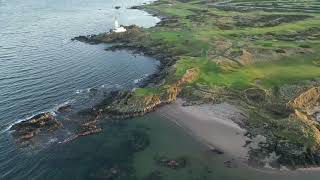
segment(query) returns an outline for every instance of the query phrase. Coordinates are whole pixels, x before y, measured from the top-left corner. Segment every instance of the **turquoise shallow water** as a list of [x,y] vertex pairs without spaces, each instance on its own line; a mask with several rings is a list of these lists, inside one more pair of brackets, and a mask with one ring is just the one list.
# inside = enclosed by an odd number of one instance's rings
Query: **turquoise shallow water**
[[[132,54],[126,51],[110,52],[103,51],[109,45],[90,45],[70,40],[72,37],[108,31],[116,14],[121,24],[138,24],[145,27],[151,27],[160,20],[141,11],[124,9],[132,5],[137,5],[148,1],[142,0],[31,0],[0,0],[0,175],[0,180],[53,179],[61,180],[77,179],[81,180],[92,179],[119,179],[124,180],[139,179],[152,179],[150,175],[156,173],[158,179],[171,180],[198,180],[203,179],[231,180],[236,179],[251,180],[288,179],[292,180],[305,179],[315,180],[320,178],[320,172],[261,172],[239,164],[232,168],[225,167],[224,161],[231,159],[223,155],[212,154],[200,143],[170,121],[152,113],[144,117],[113,123],[107,120],[103,122],[103,133],[80,138],[65,144],[58,144],[57,140],[53,138],[31,148],[20,148],[14,141],[8,129],[13,123],[44,111],[53,111],[62,104],[69,103],[79,109],[89,107],[101,100],[101,94],[106,93],[114,89],[129,89],[136,86],[136,80],[156,72],[159,63],[151,58]],[[169,158],[185,157],[187,161],[185,168],[175,170],[160,166],[155,162],[157,156],[165,156]],[[133,143],[144,144],[143,148],[136,150]],[[89,91],[94,88],[99,92],[95,97]],[[118,6],[123,7],[117,10],[113,7]],[[109,174],[113,170],[117,170],[115,174]]]

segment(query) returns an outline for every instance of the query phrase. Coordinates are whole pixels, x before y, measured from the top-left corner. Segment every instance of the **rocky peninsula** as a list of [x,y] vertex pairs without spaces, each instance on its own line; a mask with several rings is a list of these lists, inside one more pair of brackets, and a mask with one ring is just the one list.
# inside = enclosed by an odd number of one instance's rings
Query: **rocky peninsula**
[[[150,111],[154,111],[156,107],[176,101],[177,97],[184,99],[183,106],[206,104],[228,103],[244,112],[247,118],[241,120],[237,118],[233,120],[242,128],[247,128],[245,146],[249,147],[248,152],[248,162],[253,165],[278,167],[285,166],[293,168],[317,166],[320,162],[319,119],[319,84],[320,70],[318,65],[320,41],[319,31],[320,17],[318,13],[309,10],[307,5],[297,10],[293,8],[295,4],[284,1],[271,11],[267,4],[263,4],[256,9],[237,8],[237,0],[214,3],[207,1],[196,2],[192,0],[183,1],[175,0],[166,1],[160,0],[148,5],[133,8],[142,9],[163,19],[154,27],[145,29],[134,26],[127,27],[128,31],[124,33],[110,33],[88,36],[80,36],[74,39],[93,44],[100,43],[110,43],[114,44],[108,50],[128,49],[136,53],[142,53],[160,60],[161,64],[159,72],[148,80],[143,86],[130,92],[120,93],[114,101],[103,108],[104,112],[115,118],[126,118],[142,115]],[[286,14],[280,12],[280,6],[288,6]]]
[[[141,87],[125,92],[113,92],[110,97],[94,108],[93,114],[100,113],[114,119],[124,119],[145,114],[163,105],[175,102],[179,97],[185,102],[174,108],[179,109],[183,106],[203,107],[227,104],[242,115],[237,117],[219,118],[219,121],[211,121],[210,123],[224,124],[229,133],[237,132],[234,136],[241,135],[241,144],[236,147],[246,146],[243,154],[247,154],[247,162],[253,166],[281,168],[285,166],[294,169],[302,167],[320,166],[320,126],[319,122],[320,102],[320,69],[319,65],[320,51],[320,13],[309,8],[318,6],[314,1],[308,1],[307,5],[299,1],[293,3],[289,1],[274,2],[272,5],[257,1],[240,1],[246,5],[238,8],[239,4],[238,0],[214,2],[210,1],[180,0],[160,0],[153,3],[136,8],[143,9],[152,14],[161,17],[162,21],[152,28],[141,28],[134,25],[126,27],[127,31],[122,33],[104,33],[96,35],[80,36],[73,39],[91,44],[108,43],[113,45],[107,51],[115,51],[123,49],[153,57],[160,61],[159,72],[145,80]],[[204,128],[192,120],[184,121],[180,116],[179,121],[195,133],[199,133]],[[211,113],[219,110],[212,108],[205,110],[193,110],[196,121],[207,118],[200,113]],[[228,153],[230,146],[226,145],[220,138],[215,143]],[[210,138],[212,133],[199,134],[208,142],[215,144]],[[228,137],[221,137],[228,141]],[[258,8],[247,8],[252,6]]]

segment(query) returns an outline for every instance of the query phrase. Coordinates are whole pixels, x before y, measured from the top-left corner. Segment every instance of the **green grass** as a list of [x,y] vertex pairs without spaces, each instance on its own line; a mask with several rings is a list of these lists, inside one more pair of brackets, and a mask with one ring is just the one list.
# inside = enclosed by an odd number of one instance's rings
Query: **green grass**
[[[285,59],[271,62],[260,63],[246,66],[244,66],[227,71],[223,70],[220,66],[209,60],[205,58],[190,58],[186,57],[177,62],[176,69],[176,77],[182,76],[188,68],[198,67],[200,70],[200,76],[197,82],[211,86],[224,86],[237,89],[242,89],[247,88],[251,86],[260,86],[263,88],[270,88],[270,87],[293,83],[304,80],[312,79],[314,77],[320,77],[320,67],[313,63],[314,57],[308,57],[307,59],[303,59],[303,57]],[[261,80],[259,84],[254,84],[257,79]]]
[[[148,6],[170,16],[174,16],[178,20],[178,24],[173,27],[169,26],[160,27],[156,27],[149,29],[151,41],[158,43],[171,54],[181,57],[176,66],[176,73],[170,74],[168,79],[178,79],[190,68],[196,67],[200,69],[200,75],[196,83],[201,83],[210,86],[225,86],[237,89],[243,89],[252,86],[260,86],[263,88],[268,88],[289,83],[293,83],[304,80],[308,80],[320,76],[320,71],[319,66],[314,65],[312,61],[320,58],[318,51],[320,44],[318,40],[313,41],[309,40],[300,42],[292,41],[264,40],[249,41],[241,37],[244,35],[262,35],[271,32],[275,34],[286,34],[308,29],[312,27],[320,27],[320,14],[313,13],[293,12],[268,12],[260,11],[240,12],[224,11],[220,9],[213,8],[209,8],[205,4],[195,3],[199,1],[190,1],[185,3],[174,0],[170,0],[152,4]],[[308,55],[302,55],[298,57],[286,57],[276,60],[273,59],[269,61],[261,63],[254,63],[249,65],[237,67],[229,67],[225,70],[214,62],[215,58],[207,55],[206,52],[213,51],[217,48],[213,42],[217,39],[228,40],[239,45],[233,49],[242,49],[243,47],[260,48],[274,50],[278,48],[297,49],[302,44],[311,44],[311,48],[315,52]],[[285,15],[292,14],[311,15],[314,17],[301,21],[297,21],[289,23],[285,23],[272,27],[244,27],[227,30],[220,29],[216,23],[226,23],[226,19],[232,23],[234,16],[247,17],[251,17],[269,15],[272,14]],[[186,16],[193,15],[200,16],[204,18],[203,22],[194,21]],[[139,90],[139,94],[148,94],[148,92],[154,93],[155,90],[148,89],[143,91]],[[259,78],[259,85],[255,82]]]
[[160,88],[137,88],[135,91],[135,95],[138,96],[144,96],[157,94],[162,91],[161,90]]
[[[167,26],[157,26],[146,30],[148,37],[145,44],[162,48],[164,53],[168,53],[178,59],[175,65],[169,69],[163,86],[151,88],[138,88],[135,92],[135,97],[160,94],[166,90],[169,85],[174,83],[184,75],[188,69],[195,68],[199,69],[199,76],[195,81],[187,85],[192,91],[194,86],[200,84],[207,88],[226,87],[238,92],[251,87],[256,87],[267,89],[293,84],[298,84],[302,81],[315,79],[320,77],[320,35],[320,31],[307,34],[309,38],[302,38],[306,34],[300,33],[298,38],[292,37],[296,33],[320,26],[320,13],[305,13],[301,11],[293,12],[287,12],[279,11],[275,12],[259,11],[260,10],[245,12],[225,11],[202,4],[195,0],[183,3],[175,0],[161,0],[147,6],[173,17],[177,21]],[[257,115],[250,114],[248,122],[250,130],[259,131],[264,128],[261,124],[267,124],[269,129],[263,134],[278,140],[286,140],[294,144],[299,144],[314,151],[320,145],[320,137],[317,127],[312,124],[302,120],[278,117],[270,113],[268,109],[261,106],[266,104],[253,104],[248,111]],[[238,27],[237,23],[242,20],[250,20],[256,17],[262,17],[268,15],[309,15],[313,16],[302,21],[284,22],[279,25],[262,27],[251,25]],[[279,3],[294,7],[296,2],[308,5],[309,1],[297,0],[298,1],[283,0]],[[270,103],[279,104],[285,101],[270,98]],[[241,53],[249,63],[245,63],[240,60]],[[242,1],[262,3],[257,0],[240,0]],[[277,38],[286,36],[287,38]],[[302,49],[302,45],[307,48]],[[182,89],[187,87],[182,85]],[[315,0],[310,2],[314,4]],[[284,50],[279,52],[275,50]],[[246,51],[251,53],[242,53]],[[292,36],[287,37],[290,33]]]

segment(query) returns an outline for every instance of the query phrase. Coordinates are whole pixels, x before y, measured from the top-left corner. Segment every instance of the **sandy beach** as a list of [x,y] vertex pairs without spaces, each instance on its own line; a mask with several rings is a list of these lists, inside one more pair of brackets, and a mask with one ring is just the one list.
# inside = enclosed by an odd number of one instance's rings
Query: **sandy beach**
[[239,122],[241,125],[241,121],[247,117],[242,112],[234,106],[227,103],[215,104],[209,104],[189,106],[183,106],[183,101],[179,98],[175,103],[162,107],[156,112],[166,118],[173,121],[183,128],[187,129],[190,133],[194,135],[209,146],[210,148],[214,148],[219,150],[232,157],[245,163],[248,159],[248,148],[244,147],[245,143],[248,138],[243,135],[247,131],[241,128],[238,124]]

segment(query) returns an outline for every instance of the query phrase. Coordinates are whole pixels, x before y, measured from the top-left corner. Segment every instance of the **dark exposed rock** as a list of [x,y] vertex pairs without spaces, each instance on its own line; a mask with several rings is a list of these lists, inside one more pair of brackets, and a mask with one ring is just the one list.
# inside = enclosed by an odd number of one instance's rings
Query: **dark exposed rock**
[[94,120],[83,124],[76,130],[75,134],[72,135],[62,141],[61,143],[67,143],[72,141],[82,136],[86,136],[99,133],[102,132],[102,128],[101,127],[97,125],[98,121],[99,120]]
[[94,35],[89,35],[87,36],[81,36],[75,37],[71,39],[73,41],[78,40],[76,41],[84,42],[90,44],[98,44],[102,42],[94,38],[96,36]]
[[61,127],[63,125],[58,121],[57,121],[53,115],[48,112],[44,113],[42,113],[35,116],[27,120],[18,123],[14,125],[10,128],[10,130],[14,130],[13,135],[20,141],[26,141],[31,139],[39,133],[50,132],[54,131]]
[[69,104],[59,107],[57,111],[60,113],[67,113],[72,111],[72,106]]

